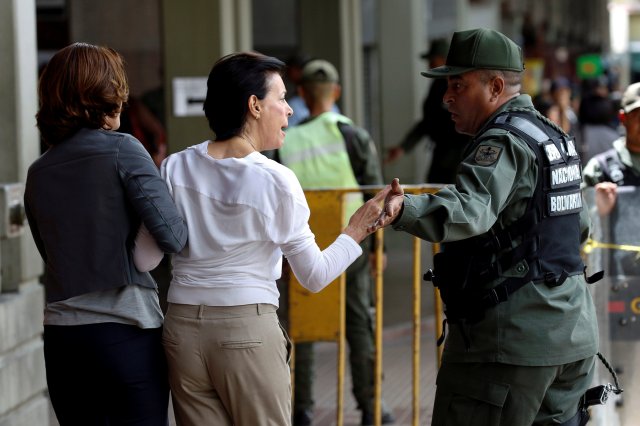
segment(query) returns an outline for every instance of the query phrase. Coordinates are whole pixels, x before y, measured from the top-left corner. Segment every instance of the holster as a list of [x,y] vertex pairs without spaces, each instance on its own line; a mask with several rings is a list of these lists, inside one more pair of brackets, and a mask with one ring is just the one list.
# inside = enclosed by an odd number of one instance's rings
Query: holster
[[590,418],[590,416],[586,408],[580,408],[578,412],[573,417],[558,426],[585,426]]
[[445,313],[448,322],[454,324],[461,321],[469,323],[476,323],[483,319],[484,315],[484,309],[479,309],[475,302],[480,298],[480,291],[471,284],[470,269],[471,262],[460,253],[456,252],[441,252],[434,255],[434,270],[430,270],[424,275],[424,279],[431,282],[440,290],[440,294],[445,306]]

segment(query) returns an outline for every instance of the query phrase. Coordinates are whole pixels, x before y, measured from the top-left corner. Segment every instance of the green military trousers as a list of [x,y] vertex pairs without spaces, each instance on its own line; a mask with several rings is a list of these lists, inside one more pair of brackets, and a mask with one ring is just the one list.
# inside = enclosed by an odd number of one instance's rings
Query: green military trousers
[[497,363],[463,363],[443,362],[438,374],[432,426],[535,426],[558,425],[572,418],[578,411],[580,398],[591,385],[595,369],[595,356],[583,360],[563,365],[538,367],[513,365]]

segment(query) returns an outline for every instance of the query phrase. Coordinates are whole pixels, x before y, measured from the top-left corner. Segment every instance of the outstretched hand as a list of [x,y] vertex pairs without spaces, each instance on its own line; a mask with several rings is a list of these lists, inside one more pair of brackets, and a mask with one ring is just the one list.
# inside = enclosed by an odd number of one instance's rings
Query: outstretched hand
[[376,197],[384,192],[384,206],[379,216],[377,217],[375,222],[370,225],[368,232],[374,232],[379,228],[388,226],[399,216],[402,210],[404,201],[404,192],[399,182],[399,178],[394,178],[389,186],[388,184],[384,190],[379,192]]
[[384,211],[382,207],[384,201],[391,190],[391,186],[388,185],[358,209],[351,217],[347,226],[342,232],[352,237],[355,241],[359,243],[366,237],[376,229],[373,225]]

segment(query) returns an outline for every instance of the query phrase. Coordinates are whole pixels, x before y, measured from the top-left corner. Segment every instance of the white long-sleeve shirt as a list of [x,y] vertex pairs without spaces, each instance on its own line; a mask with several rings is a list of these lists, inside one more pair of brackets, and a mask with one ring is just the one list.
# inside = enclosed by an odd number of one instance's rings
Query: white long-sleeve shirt
[[281,275],[282,255],[286,256],[295,275],[306,288],[316,293],[332,281],[363,253],[360,247],[349,235],[341,234],[325,251],[320,251],[308,224],[310,213],[303,191],[294,173],[286,167],[255,152],[243,158],[214,159],[207,154],[208,140],[168,157],[162,164],[161,173],[167,183],[179,210],[187,222],[189,233],[187,245],[183,251],[173,256],[173,276],[167,300],[174,303],[216,306],[230,306],[257,303],[268,303],[278,306],[279,295],[275,282]]

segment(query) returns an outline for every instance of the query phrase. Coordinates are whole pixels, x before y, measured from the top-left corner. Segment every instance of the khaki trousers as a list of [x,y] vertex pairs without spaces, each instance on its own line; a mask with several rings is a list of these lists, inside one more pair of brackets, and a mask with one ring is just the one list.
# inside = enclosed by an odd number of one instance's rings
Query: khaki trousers
[[169,379],[177,425],[184,426],[222,425],[280,426],[291,424],[291,385],[289,365],[291,344],[276,315],[276,307],[268,304],[259,304],[223,307],[169,304],[164,326],[163,341],[169,368]]

